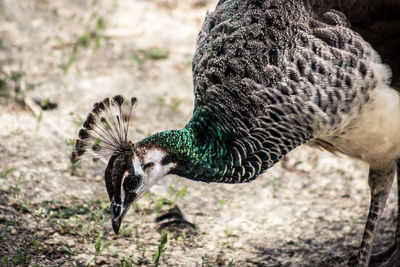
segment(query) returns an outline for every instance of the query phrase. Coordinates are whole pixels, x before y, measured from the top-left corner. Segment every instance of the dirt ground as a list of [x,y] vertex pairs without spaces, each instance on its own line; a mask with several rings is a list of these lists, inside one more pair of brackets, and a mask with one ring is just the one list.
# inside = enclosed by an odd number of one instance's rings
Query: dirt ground
[[[132,139],[136,141],[152,133],[163,130],[183,127],[191,115],[193,104],[191,62],[197,34],[207,10],[212,10],[218,0],[17,0],[0,0],[0,266],[153,266],[163,232],[168,232],[167,242],[159,260],[159,266],[345,266],[349,258],[359,245],[369,205],[369,193],[367,183],[368,168],[365,164],[301,146],[252,183],[240,185],[208,184],[197,183],[177,177],[167,177],[133,207],[125,218],[120,236],[113,236],[109,215],[109,206],[103,180],[104,164],[85,161],[79,167],[69,164],[69,156],[80,125],[94,102],[118,94],[137,97],[139,102],[134,112],[135,122],[131,130]],[[393,191],[373,249],[378,250],[388,246],[394,234],[396,197]],[[157,218],[176,204],[181,209],[186,219],[196,226],[174,223],[161,230],[166,221],[156,222]]]

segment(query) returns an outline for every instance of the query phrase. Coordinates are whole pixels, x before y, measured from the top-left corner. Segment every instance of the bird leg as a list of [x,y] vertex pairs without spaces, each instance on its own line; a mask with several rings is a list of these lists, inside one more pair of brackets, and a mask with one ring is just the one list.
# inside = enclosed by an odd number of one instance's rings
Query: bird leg
[[396,266],[400,265],[400,171],[399,173],[400,167],[400,160],[398,161],[397,162],[397,178],[398,202],[397,207],[398,211],[397,218],[397,223],[395,240],[392,246],[387,250],[383,252],[377,254],[371,255],[371,257],[370,262],[371,262],[370,266]]
[[369,173],[369,185],[371,192],[371,200],[369,212],[363,236],[360,248],[357,255],[357,261],[356,266],[363,267],[369,266],[368,265],[371,254],[373,241],[379,221],[384,210],[386,203],[387,198],[389,194],[393,181],[396,168],[396,164],[391,164],[390,166],[384,169],[371,169]]

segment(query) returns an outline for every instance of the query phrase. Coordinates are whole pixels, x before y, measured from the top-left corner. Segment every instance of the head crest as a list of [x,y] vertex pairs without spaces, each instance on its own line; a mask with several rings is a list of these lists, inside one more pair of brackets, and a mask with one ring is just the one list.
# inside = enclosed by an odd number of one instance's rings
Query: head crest
[[96,159],[109,157],[114,154],[129,148],[133,145],[128,140],[128,130],[132,112],[133,105],[136,103],[136,98],[126,99],[122,95],[118,95],[111,98],[106,98],[102,101],[94,104],[92,111],[88,115],[79,132],[75,145],[75,149],[72,154],[71,161],[75,163],[85,156],[91,157]]

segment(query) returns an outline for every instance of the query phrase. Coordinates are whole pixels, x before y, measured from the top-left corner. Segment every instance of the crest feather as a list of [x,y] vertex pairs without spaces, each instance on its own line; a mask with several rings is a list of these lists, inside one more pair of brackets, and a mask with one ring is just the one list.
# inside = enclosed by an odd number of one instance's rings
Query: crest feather
[[131,142],[127,140],[128,136],[128,130],[132,112],[133,106],[136,102],[136,98],[133,97],[129,100],[120,95],[117,95],[112,98],[105,98],[103,101],[95,103],[92,110],[88,115],[79,132],[75,145],[75,149],[71,156],[71,161],[75,163],[79,161],[81,158],[88,157],[96,159],[103,158],[108,158],[115,153],[131,147],[132,146]]

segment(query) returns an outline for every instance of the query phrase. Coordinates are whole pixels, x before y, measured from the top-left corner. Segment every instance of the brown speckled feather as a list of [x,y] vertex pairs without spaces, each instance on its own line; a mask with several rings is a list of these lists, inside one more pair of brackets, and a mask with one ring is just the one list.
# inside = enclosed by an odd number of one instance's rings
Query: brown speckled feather
[[400,5],[400,1],[396,0],[317,0],[309,2],[313,4],[313,8],[317,15],[319,16],[331,9],[337,10],[343,13],[348,19],[351,24],[352,29],[362,35],[363,38],[372,45],[382,58],[382,62],[389,65],[393,73],[392,86],[399,90],[400,88]]
[[364,103],[368,101],[368,91],[375,87],[377,79],[372,66],[381,62],[378,55],[364,39],[350,28],[350,23],[342,13],[335,11],[328,11],[319,15],[302,1],[288,0],[252,1],[225,0],[220,2],[214,12],[208,15],[198,38],[197,48],[193,62],[194,81],[196,106],[207,106],[221,117],[231,122],[236,118],[240,118],[249,128],[256,127],[260,117],[275,118],[280,121],[285,121],[279,114],[284,114],[290,120],[290,124],[307,124],[311,135],[316,136],[337,130],[337,126],[350,114],[359,111]]

